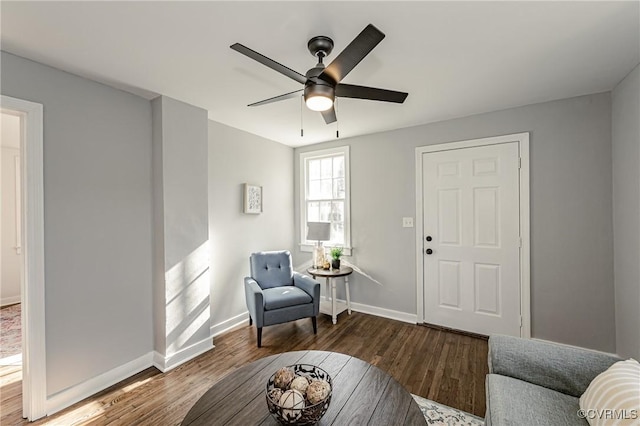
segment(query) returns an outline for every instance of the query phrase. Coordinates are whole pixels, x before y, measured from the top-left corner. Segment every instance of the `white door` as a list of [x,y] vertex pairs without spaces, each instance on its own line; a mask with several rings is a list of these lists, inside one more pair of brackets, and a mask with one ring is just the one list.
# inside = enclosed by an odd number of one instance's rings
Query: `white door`
[[520,336],[521,318],[520,300],[519,153],[518,141],[492,145],[423,153],[423,176],[424,310],[424,322],[486,335],[494,333]]

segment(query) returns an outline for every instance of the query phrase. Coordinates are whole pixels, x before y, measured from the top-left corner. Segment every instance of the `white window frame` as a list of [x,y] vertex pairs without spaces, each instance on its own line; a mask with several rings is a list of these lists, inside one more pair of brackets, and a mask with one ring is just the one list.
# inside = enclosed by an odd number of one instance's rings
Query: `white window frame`
[[350,170],[349,145],[327,149],[305,152],[300,154],[299,173],[299,192],[300,214],[300,250],[304,252],[312,252],[314,244],[306,241],[307,221],[307,202],[306,198],[307,184],[307,173],[306,162],[310,159],[316,159],[339,155],[344,155],[345,173],[345,196],[344,217],[345,241],[343,246],[345,250],[345,255],[351,255],[352,246],[351,248],[350,201]]

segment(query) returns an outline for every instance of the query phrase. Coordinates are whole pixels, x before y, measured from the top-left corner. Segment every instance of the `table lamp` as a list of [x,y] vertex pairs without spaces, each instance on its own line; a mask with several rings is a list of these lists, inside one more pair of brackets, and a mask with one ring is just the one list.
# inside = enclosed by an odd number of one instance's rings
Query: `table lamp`
[[323,268],[325,260],[324,249],[322,245],[322,241],[330,241],[330,222],[307,222],[307,241],[317,241],[317,245],[314,247],[313,256],[313,264],[315,269]]

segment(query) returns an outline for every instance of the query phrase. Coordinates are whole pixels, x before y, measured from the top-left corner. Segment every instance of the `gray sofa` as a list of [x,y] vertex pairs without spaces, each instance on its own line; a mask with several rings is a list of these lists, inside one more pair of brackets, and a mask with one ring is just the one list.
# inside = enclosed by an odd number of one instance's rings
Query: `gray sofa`
[[486,425],[501,426],[507,425],[522,426],[535,425],[556,426],[588,425],[587,421],[578,416],[579,399],[594,378],[620,359],[612,355],[573,347],[533,340],[499,335],[492,335],[489,340],[489,373],[486,378]]

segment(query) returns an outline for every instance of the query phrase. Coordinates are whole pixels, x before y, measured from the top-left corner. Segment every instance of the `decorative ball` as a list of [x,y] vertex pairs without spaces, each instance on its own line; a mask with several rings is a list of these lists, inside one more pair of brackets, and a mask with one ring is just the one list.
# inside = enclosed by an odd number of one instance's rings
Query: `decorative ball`
[[274,388],[270,390],[268,394],[272,401],[276,403],[279,403],[279,401],[283,393],[283,391],[279,388]]
[[298,419],[302,414],[302,410],[305,406],[304,397],[302,393],[297,390],[293,389],[284,392],[280,398],[279,405],[283,408],[282,413],[285,418],[290,421],[294,421]]
[[296,376],[292,381],[290,384],[290,389],[298,390],[300,392],[304,395],[306,392],[309,385],[309,381],[306,377],[302,376]]
[[289,386],[292,380],[294,379],[295,375],[292,370],[285,367],[283,367],[276,372],[274,378],[274,386],[278,388],[286,390]]
[[306,397],[310,404],[315,404],[323,400],[328,396],[331,389],[329,383],[323,380],[313,380],[309,385],[306,392]]

